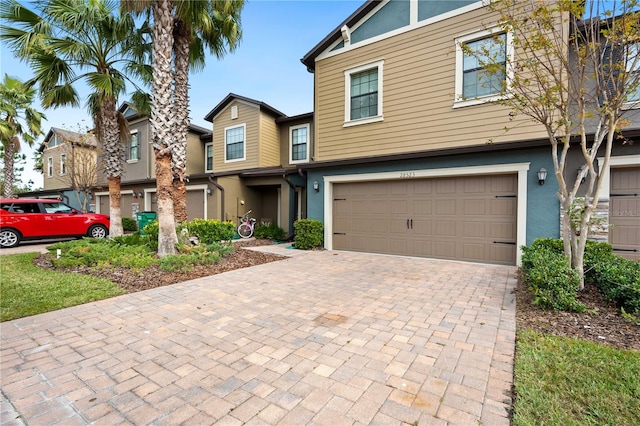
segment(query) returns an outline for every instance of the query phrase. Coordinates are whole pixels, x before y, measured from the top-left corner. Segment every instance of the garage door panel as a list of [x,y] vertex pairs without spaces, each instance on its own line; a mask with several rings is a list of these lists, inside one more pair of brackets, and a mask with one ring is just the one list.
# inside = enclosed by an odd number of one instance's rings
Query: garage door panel
[[448,241],[436,240],[434,245],[435,251],[433,255],[440,258],[450,258],[448,259],[456,258],[456,245],[453,241]]
[[[505,242],[515,242],[517,201],[510,191],[517,187],[515,175],[485,177],[481,176],[456,177],[362,183],[344,183],[334,184],[334,199],[345,197],[344,201],[333,201],[334,231],[347,235],[334,235],[333,248],[349,250],[509,264],[515,264],[516,255],[514,246],[495,247],[494,241]],[[501,194],[491,193],[490,188],[500,188]],[[367,208],[359,207],[366,199],[369,203]],[[381,204],[385,208],[377,209],[375,204]],[[356,221],[370,226],[360,226]],[[359,205],[356,213],[353,205]]]
[[463,232],[462,237],[466,238],[473,237],[483,237],[487,236],[487,226],[484,222],[478,221],[471,222],[463,222]]
[[499,223],[488,223],[489,231],[487,236],[493,239],[498,238],[502,239],[507,240],[515,243],[516,239],[516,231],[514,228],[512,223],[508,222],[502,222],[504,223],[497,222]]
[[613,245],[614,253],[632,260],[640,260],[640,167],[629,167],[625,168],[611,168],[611,180],[609,212],[610,229],[609,234],[609,242]]
[[480,243],[472,244],[474,243],[467,243],[462,245],[463,251],[463,260],[480,261],[484,260],[485,256],[485,252],[486,248],[484,244]]
[[435,211],[436,215],[444,215],[448,216],[456,214],[456,199],[448,199],[446,200],[436,200],[435,202],[436,206]]
[[517,210],[517,200],[514,198],[498,198],[491,201],[489,211],[491,215],[503,215],[508,217],[512,217],[516,214]]
[[482,199],[468,199],[466,200],[462,200],[463,207],[463,211],[464,215],[485,215],[487,211],[487,201]]

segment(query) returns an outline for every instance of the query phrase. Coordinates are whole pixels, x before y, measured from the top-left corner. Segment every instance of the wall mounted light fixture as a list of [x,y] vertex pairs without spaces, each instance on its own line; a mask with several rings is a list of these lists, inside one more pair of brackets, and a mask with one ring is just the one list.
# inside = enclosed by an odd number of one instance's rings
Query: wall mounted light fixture
[[313,184],[313,188],[317,193],[319,190],[319,185],[318,181],[314,181]]
[[577,172],[577,180],[581,180],[580,181],[581,184],[585,182],[587,173],[588,173],[588,169],[584,168],[580,168]]
[[538,181],[539,185],[544,185],[547,177],[547,171],[545,168],[541,168],[537,173]]
[[143,198],[144,194],[141,190],[139,193],[138,191],[138,198]]
[[207,187],[206,190],[207,195],[210,196],[212,195],[212,191],[211,188]]

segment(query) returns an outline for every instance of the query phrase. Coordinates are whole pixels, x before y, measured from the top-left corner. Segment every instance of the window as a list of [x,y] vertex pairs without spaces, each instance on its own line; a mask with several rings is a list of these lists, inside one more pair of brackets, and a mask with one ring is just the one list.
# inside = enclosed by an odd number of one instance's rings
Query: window
[[[627,46],[627,59],[626,57],[627,64],[626,66],[628,75],[627,80],[629,83],[631,88],[627,96],[626,101],[630,103],[639,102],[640,100],[640,70],[638,67],[639,64],[636,56],[640,55],[640,44],[638,43]],[[636,69],[633,69],[634,65]]]
[[61,175],[65,175],[67,173],[66,162],[66,154],[61,154],[60,157],[60,173]]
[[48,213],[72,213],[73,209],[65,204],[60,202],[46,202],[42,204],[47,214]]
[[240,161],[245,159],[245,124],[238,126],[225,128],[225,162],[236,161]]
[[205,172],[212,172],[213,170],[213,144],[208,142],[205,146]]
[[140,159],[139,144],[138,132],[132,132],[130,137],[130,141],[127,142],[125,155],[127,161],[136,161]]
[[308,160],[309,131],[309,124],[305,124],[298,126],[290,127],[290,163],[307,162]]
[[53,159],[52,157],[48,157],[47,160],[47,175],[48,177],[52,177],[53,175]]
[[345,126],[369,123],[373,122],[382,121],[382,93],[383,61],[379,61],[375,63],[362,66],[345,71],[345,85],[346,89],[345,100]]
[[[471,105],[494,100],[503,93],[504,86],[508,81],[507,59],[511,50],[511,36],[505,32],[493,34],[490,30],[456,39],[456,78],[455,85],[457,106]],[[488,71],[489,67],[498,66],[496,70]]]

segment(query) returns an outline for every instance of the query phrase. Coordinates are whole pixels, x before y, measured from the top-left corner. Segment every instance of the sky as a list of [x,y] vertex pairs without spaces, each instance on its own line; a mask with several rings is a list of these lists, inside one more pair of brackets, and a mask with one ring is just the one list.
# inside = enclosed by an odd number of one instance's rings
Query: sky
[[[358,8],[365,0],[247,0],[241,16],[243,35],[241,43],[234,53],[228,54],[221,59],[208,57],[204,70],[190,75],[190,123],[210,129],[211,125],[203,117],[230,93],[264,102],[287,115],[292,116],[313,111],[313,76],[299,60]],[[44,112],[47,118],[42,127],[45,134],[52,127],[74,130],[92,128],[92,123],[84,108],[63,108],[44,110],[39,104],[34,106]],[[0,48],[0,76],[5,74],[25,80],[31,77],[32,73],[27,64],[19,62],[3,44]],[[33,153],[45,137],[40,137],[31,149],[22,150],[27,154],[28,162],[22,175],[22,181],[34,180],[36,190],[43,186],[43,175],[33,171]]]

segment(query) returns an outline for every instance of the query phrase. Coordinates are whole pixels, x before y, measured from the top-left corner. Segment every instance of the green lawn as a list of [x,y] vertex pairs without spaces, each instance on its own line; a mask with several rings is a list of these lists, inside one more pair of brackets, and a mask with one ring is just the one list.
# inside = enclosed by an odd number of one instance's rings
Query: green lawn
[[529,425],[640,425],[640,352],[619,350],[590,342],[539,334],[531,331],[522,331],[518,336],[515,365],[515,381],[514,426]]
[[123,289],[110,281],[80,274],[42,270],[31,263],[38,253],[26,253],[22,254],[0,256],[0,322],[46,312],[111,297],[125,293]]

